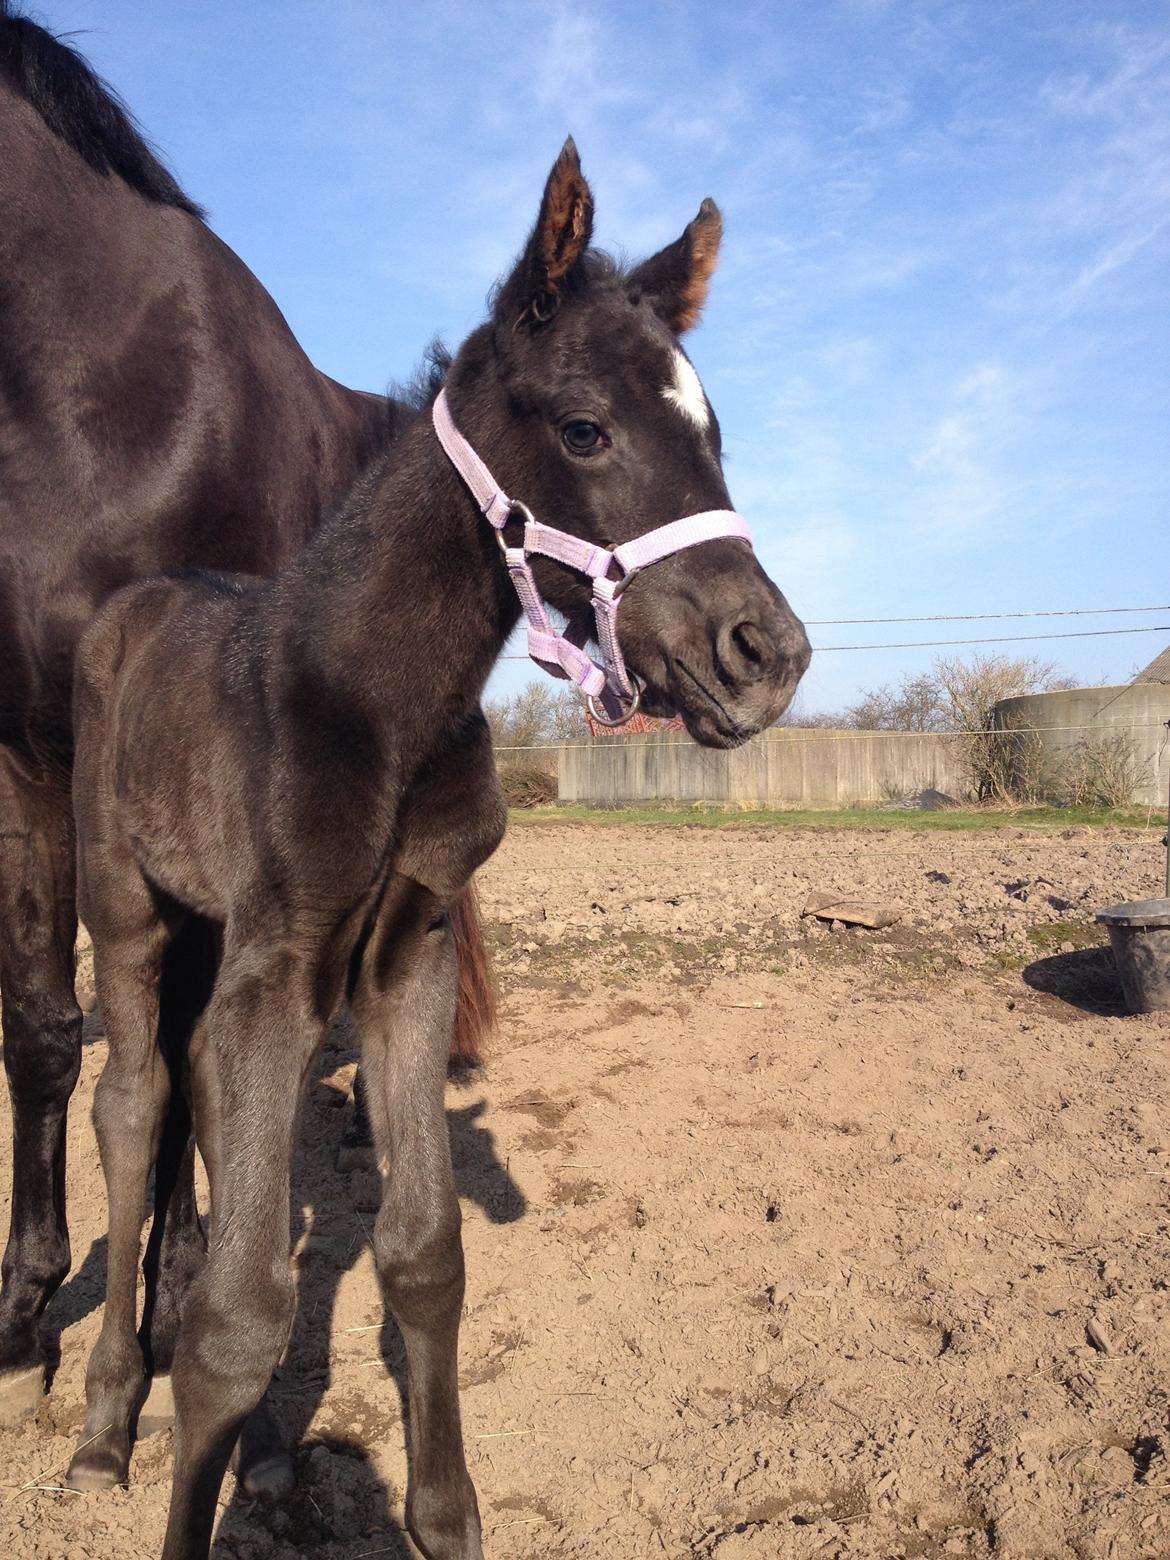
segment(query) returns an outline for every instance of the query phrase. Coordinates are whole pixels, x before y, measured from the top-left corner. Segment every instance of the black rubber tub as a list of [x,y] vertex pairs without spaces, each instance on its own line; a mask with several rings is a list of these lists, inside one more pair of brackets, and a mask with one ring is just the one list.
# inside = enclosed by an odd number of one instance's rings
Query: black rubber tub
[[1114,957],[1129,1012],[1138,1013],[1170,1010],[1170,899],[1161,898],[1119,904],[1099,911],[1096,920],[1108,928]]

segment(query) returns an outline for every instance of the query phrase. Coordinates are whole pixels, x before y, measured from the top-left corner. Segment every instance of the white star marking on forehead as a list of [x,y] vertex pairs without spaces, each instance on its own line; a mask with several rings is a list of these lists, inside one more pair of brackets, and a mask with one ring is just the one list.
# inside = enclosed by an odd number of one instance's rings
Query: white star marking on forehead
[[691,363],[682,352],[676,350],[673,358],[674,384],[664,388],[662,392],[664,398],[679,410],[688,421],[699,430],[706,430],[710,420],[709,408],[699,376]]

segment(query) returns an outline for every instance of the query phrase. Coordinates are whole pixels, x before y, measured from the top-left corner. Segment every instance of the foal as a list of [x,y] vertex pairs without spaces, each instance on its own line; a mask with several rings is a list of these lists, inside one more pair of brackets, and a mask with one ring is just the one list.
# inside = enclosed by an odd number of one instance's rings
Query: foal
[[[209,1260],[187,1290],[173,1371],[176,1411],[174,1478],[164,1560],[201,1560],[207,1554],[221,1479],[241,1423],[261,1397],[288,1337],[294,1303],[289,1261],[289,1162],[297,1097],[322,1033],[346,995],[353,1009],[384,1188],[373,1241],[377,1271],[407,1348],[413,1454],[406,1524],[429,1560],[481,1560],[479,1517],[460,1437],[456,1353],[465,1273],[443,1102],[457,979],[447,909],[504,834],[505,813],[479,700],[484,680],[520,613],[507,569],[517,563],[515,506],[488,515],[515,549],[505,556],[436,432],[447,415],[507,486],[562,535],[561,564],[540,559],[526,579],[584,634],[590,593],[562,548],[583,536],[593,555],[681,515],[728,509],[715,418],[676,336],[696,320],[715,261],[721,220],[709,201],[675,244],[626,275],[589,250],[593,202],[571,141],[552,168],[533,235],[490,314],[452,361],[438,408],[423,407],[396,449],[293,565],[266,583],[209,575],[142,583],[117,595],[85,638],[77,676],[75,785],[83,913],[94,939],[97,986],[111,1047],[94,1110],[110,1201],[108,1302],[87,1377],[88,1418],[69,1475],[76,1488],[124,1480],[144,1367],[134,1328],[134,1278],[145,1191],[170,1082],[156,1043],[159,969],[169,941],[191,913],[222,927],[221,970],[186,1058],[198,1145],[211,1179]],[[622,594],[622,650],[651,710],[679,710],[698,740],[729,747],[773,721],[789,700],[809,657],[803,630],[746,545],[723,528],[718,539],[673,554]]]

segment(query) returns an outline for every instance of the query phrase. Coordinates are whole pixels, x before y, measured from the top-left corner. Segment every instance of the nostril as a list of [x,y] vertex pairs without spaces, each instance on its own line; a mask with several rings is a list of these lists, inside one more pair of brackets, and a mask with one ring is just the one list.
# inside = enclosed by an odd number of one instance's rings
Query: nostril
[[735,626],[731,632],[731,643],[749,667],[757,667],[764,661],[766,649],[763,639],[755,625],[745,621]]

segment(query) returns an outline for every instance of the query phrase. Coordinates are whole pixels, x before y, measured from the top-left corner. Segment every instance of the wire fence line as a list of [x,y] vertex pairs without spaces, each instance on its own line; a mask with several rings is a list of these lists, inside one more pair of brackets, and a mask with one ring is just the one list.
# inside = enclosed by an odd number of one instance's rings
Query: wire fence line
[[[841,651],[882,650],[908,648],[923,648],[1045,641],[1090,637],[1099,637],[1156,632],[1170,634],[1170,624],[1129,628],[1067,631],[1054,633],[992,636],[920,641],[812,646],[814,653]],[[525,653],[507,653],[497,659],[504,661],[525,661],[531,658]],[[908,619],[902,621],[928,621]],[[1114,609],[1120,611],[1131,609]]]
[[[952,741],[985,736],[1011,737],[1032,733],[1049,733],[1091,731],[1099,735],[1108,735],[1120,732],[1165,729],[1166,722],[1147,722],[1080,723],[1075,725],[994,727],[965,731],[925,732],[878,729],[825,728],[773,727],[758,735],[770,737],[775,733],[785,745],[800,745],[804,743],[906,736],[933,738],[940,741]],[[561,750],[618,748],[631,735],[637,736],[641,747],[691,747],[696,745],[690,739],[682,740],[673,735],[667,740],[654,740],[654,733],[623,733],[618,727],[611,736],[601,736],[585,741],[562,740],[545,743],[514,745],[494,745],[494,753],[535,752],[557,752]]]
[[923,616],[823,619],[804,619],[808,626],[849,626],[906,623],[954,622],[1063,617],[1089,615],[1093,616],[1148,613],[1170,611],[1170,605],[1156,605],[1145,607],[1117,607],[1094,609],[1046,609],[1042,610],[928,615]]

